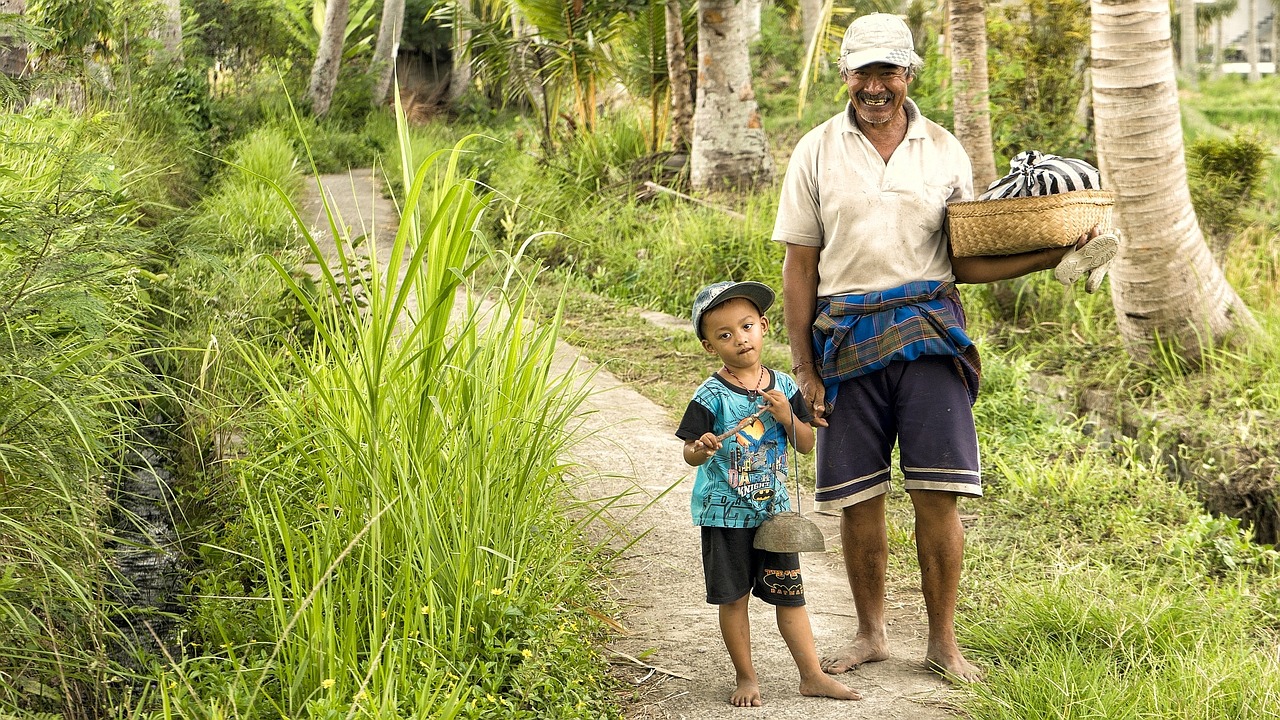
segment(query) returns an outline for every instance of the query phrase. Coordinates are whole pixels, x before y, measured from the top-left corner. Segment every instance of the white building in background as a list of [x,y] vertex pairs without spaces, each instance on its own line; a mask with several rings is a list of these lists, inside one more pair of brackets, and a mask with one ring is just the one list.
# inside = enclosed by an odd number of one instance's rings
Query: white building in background
[[[1258,54],[1258,69],[1260,74],[1267,75],[1276,73],[1276,50],[1273,46],[1273,24],[1277,22],[1277,0],[1239,0],[1236,10],[1222,21],[1223,63],[1221,69],[1222,73],[1248,75],[1250,68],[1248,53],[1248,3],[1254,3],[1254,17],[1256,24]],[[1218,28],[1212,28],[1209,35],[1210,46],[1216,41]]]

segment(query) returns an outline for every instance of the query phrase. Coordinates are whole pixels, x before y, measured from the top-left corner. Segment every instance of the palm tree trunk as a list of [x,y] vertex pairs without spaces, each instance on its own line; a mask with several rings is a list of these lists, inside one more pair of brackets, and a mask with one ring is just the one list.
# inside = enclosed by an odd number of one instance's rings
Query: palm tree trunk
[[471,86],[472,78],[472,71],[470,55],[468,51],[468,45],[471,40],[472,30],[464,25],[463,12],[460,5],[455,11],[453,36],[452,61],[447,99],[450,104],[455,103],[466,91]]
[[1117,192],[1116,224],[1125,235],[1112,271],[1112,296],[1121,335],[1134,358],[1147,359],[1158,340],[1189,363],[1196,364],[1206,346],[1229,340],[1239,331],[1252,329],[1256,323],[1215,262],[1201,232],[1190,200],[1170,35],[1168,0],[1092,0],[1093,81],[1097,152],[1106,184]]
[[952,78],[955,89],[954,129],[957,138],[972,161],[974,187],[985,189],[998,178],[995,167],[990,120],[986,25],[984,0],[953,0],[949,3],[952,50],[953,54]]
[[1195,12],[1195,0],[1179,0],[1180,62],[1183,78],[1191,87],[1195,87],[1198,79],[1197,46],[1197,38]]
[[[27,47],[25,43],[16,42],[14,38],[8,37],[0,37],[0,73],[13,77],[21,76],[25,70],[27,62]],[[0,14],[24,15],[26,0],[0,0]]]
[[691,184],[696,188],[729,185],[746,187],[772,182],[773,165],[751,83],[751,70],[747,39],[745,3],[728,0],[698,0],[698,81],[691,160]]
[[1247,6],[1248,31],[1247,36],[1247,48],[1249,67],[1249,81],[1254,82],[1260,81],[1260,74],[1258,66],[1259,58],[1259,50],[1257,26],[1256,0],[1244,0]]
[[373,77],[372,99],[375,106],[383,104],[388,96],[391,82],[395,72],[405,10],[405,0],[385,0],[379,27],[379,32],[369,70]]
[[160,41],[162,49],[158,57],[162,64],[169,63],[180,65],[183,59],[182,46],[183,36],[182,32],[181,9],[179,0],[162,0],[161,6],[162,10],[161,22],[156,31],[156,38]]
[[341,59],[349,5],[349,0],[328,0],[326,8],[324,25],[311,75],[307,98],[315,116],[322,116],[328,112],[336,86]]
[[819,31],[820,21],[823,15],[822,10],[823,0],[799,0],[799,7],[801,18],[803,35],[802,39],[806,48],[810,47]]
[[746,14],[746,37],[748,42],[755,42],[761,38],[761,16],[763,5],[763,0],[739,0],[744,5]]
[[1223,73],[1222,68],[1224,58],[1223,55],[1223,18],[1218,18],[1215,22],[1215,39],[1213,51],[1213,67],[1212,76],[1216,79],[1221,77]]
[[680,0],[665,0],[666,54],[671,110],[671,136],[673,150],[677,153],[687,153],[692,145],[694,105],[693,100],[695,87],[689,71],[685,50],[685,40],[682,21],[683,13]]

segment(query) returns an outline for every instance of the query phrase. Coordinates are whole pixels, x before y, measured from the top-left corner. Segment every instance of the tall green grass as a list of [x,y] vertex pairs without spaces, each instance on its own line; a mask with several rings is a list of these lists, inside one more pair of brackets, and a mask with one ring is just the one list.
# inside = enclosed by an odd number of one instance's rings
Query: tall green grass
[[113,662],[111,649],[121,645],[105,590],[115,582],[101,529],[111,507],[110,490],[115,465],[129,442],[135,403],[156,392],[147,386],[138,342],[149,274],[141,268],[151,239],[137,227],[141,217],[135,182],[151,173],[140,161],[124,172],[118,163],[120,126],[111,116],[77,117],[55,110],[0,115],[0,260],[0,713],[60,712],[70,716],[91,715],[110,705],[124,671]]
[[[575,525],[563,518],[570,501],[562,457],[582,390],[550,369],[558,323],[531,326],[524,318],[525,288],[511,275],[495,287],[495,307],[483,306],[469,286],[476,268],[475,232],[487,198],[458,169],[465,143],[417,162],[404,126],[400,128],[404,216],[391,243],[372,238],[357,250],[329,213],[342,256],[335,270],[324,269],[314,296],[279,263],[272,263],[316,328],[316,342],[292,344],[280,355],[249,341],[235,348],[258,394],[258,403],[236,418],[255,451],[235,464],[244,511],[237,531],[244,547],[222,549],[252,563],[239,580],[250,588],[241,601],[207,597],[199,611],[209,653],[178,666],[179,683],[160,686],[167,716],[406,717],[599,717],[613,714],[602,694],[603,678],[580,607],[589,600],[590,550],[579,548]],[[343,302],[343,289],[360,282],[367,290],[364,303]],[[316,240],[303,230],[313,255],[322,256]]]

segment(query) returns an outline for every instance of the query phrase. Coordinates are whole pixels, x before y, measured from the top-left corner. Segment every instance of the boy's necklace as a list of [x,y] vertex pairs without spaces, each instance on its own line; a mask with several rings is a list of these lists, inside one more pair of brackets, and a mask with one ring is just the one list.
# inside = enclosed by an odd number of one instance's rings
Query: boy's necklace
[[747,391],[749,400],[753,401],[761,394],[760,389],[765,379],[765,369],[762,363],[760,370],[760,374],[754,389],[747,389],[745,384],[727,365],[723,365],[725,370],[741,388]]

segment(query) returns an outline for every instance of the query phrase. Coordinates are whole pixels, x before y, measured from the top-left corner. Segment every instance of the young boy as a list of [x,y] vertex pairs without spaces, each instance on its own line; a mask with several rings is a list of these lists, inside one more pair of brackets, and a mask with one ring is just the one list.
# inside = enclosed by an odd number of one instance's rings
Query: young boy
[[[786,488],[788,440],[801,452],[809,453],[816,444],[809,411],[792,377],[765,368],[761,360],[764,335],[770,325],[763,313],[773,304],[774,292],[762,283],[724,281],[701,288],[693,303],[692,324],[706,352],[718,355],[723,366],[698,388],[675,434],[684,441],[683,458],[689,465],[698,467],[691,506],[694,524],[701,526],[704,571],[708,603],[718,605],[720,629],[736,672],[736,688],[729,701],[737,707],[761,706],[761,695],[751,656],[748,598],[751,593],[775,607],[779,629],[801,673],[800,694],[856,701],[862,697],[821,670],[806,609],[797,553],[769,553],[752,547],[757,527],[771,514],[791,509]],[[736,429],[724,442],[716,437]]]

